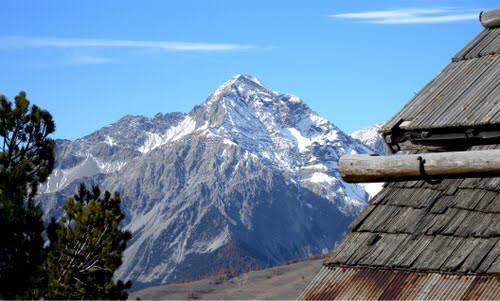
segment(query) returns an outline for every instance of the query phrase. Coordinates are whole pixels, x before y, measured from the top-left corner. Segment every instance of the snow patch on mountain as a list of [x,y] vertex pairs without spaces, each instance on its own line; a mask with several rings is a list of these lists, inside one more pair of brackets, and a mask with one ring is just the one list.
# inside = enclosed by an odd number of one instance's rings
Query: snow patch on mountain
[[187,135],[193,132],[196,128],[196,124],[190,116],[186,116],[179,124],[169,129],[164,133],[147,132],[147,137],[145,142],[137,149],[142,153],[147,153],[158,147],[170,142],[178,140]]
[[379,155],[387,155],[392,153],[390,149],[385,142],[380,132],[380,127],[381,129],[382,124],[377,124],[370,127],[355,131],[355,132],[351,133],[351,137],[352,137],[360,141],[364,144],[368,146]]
[[372,198],[382,190],[383,188],[384,183],[361,183],[360,185],[363,187],[368,194],[370,199]]
[[306,151],[307,148],[312,144],[311,140],[303,136],[297,129],[293,128],[285,128],[286,134],[288,134],[291,138],[295,140],[295,143],[301,153]]
[[105,136],[105,140],[104,142],[109,145],[112,146],[113,146],[117,145],[112,137],[108,136]]
[[90,154],[86,154],[84,159],[77,165],[71,168],[65,169],[55,169],[47,180],[47,182],[42,186],[41,193],[51,193],[60,190],[64,188],[73,181],[81,178],[95,175],[101,173],[111,173],[119,170],[128,162],[120,161],[107,162],[98,158],[97,158]]
[[314,172],[310,178],[308,179],[310,182],[317,183],[326,183],[332,185],[336,180],[335,178],[328,175],[324,173],[320,172]]

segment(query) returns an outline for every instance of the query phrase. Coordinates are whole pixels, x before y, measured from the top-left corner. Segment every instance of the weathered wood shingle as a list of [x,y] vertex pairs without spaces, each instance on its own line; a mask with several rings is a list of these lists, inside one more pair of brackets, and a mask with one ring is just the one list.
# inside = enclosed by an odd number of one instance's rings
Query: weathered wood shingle
[[[299,298],[312,300],[329,299],[487,299],[500,300],[500,177],[445,179],[438,183],[422,181],[408,181],[387,183],[382,191],[375,196],[350,226],[350,231],[325,261],[321,271],[312,281]],[[487,24],[486,29],[460,51],[440,74],[428,84],[399,112],[382,129],[391,144],[406,143],[405,138],[415,143],[414,135],[433,132],[451,136],[486,129],[497,135],[500,130],[500,27],[500,9],[483,15],[482,21]],[[497,138],[475,142],[466,135],[460,150],[500,149]],[[422,142],[417,148],[410,148],[412,153],[441,150],[451,145],[445,145],[432,149]]]
[[[500,238],[500,182],[498,178],[468,178],[466,179],[449,179],[437,184],[430,184],[424,181],[416,181],[389,183],[380,194],[375,197],[370,204],[350,226],[351,232],[324,263],[336,265],[372,266],[419,271],[498,274],[497,258],[499,254],[493,251]],[[483,149],[500,148],[499,144],[491,146],[477,146],[472,149]],[[487,261],[492,264],[486,266]]]
[[451,63],[435,78],[430,82],[398,113],[388,122],[383,126],[382,130],[388,133],[402,121],[407,121],[405,125],[406,130],[438,128],[500,125],[500,28],[486,29],[481,33],[454,57]]

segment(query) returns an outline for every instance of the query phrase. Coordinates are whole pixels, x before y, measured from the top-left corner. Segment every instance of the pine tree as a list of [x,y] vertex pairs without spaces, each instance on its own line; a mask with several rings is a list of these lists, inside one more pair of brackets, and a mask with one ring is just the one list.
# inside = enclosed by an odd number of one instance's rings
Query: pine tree
[[35,204],[33,199],[37,191],[39,184],[45,181],[53,168],[54,160],[54,141],[48,137],[56,129],[51,114],[34,105],[30,107],[30,103],[23,91],[15,99],[14,105],[3,96],[0,96],[0,238],[0,298],[35,298],[40,296],[43,279],[43,271],[44,257],[42,232],[44,228],[41,211]]
[[50,243],[48,250],[48,283],[47,298],[54,299],[127,299],[126,289],[130,288],[131,282],[113,281],[113,274],[121,264],[122,254],[131,235],[128,231],[122,231],[119,226],[124,216],[120,208],[120,197],[116,192],[113,196],[107,190],[102,196],[100,190],[96,185],[90,191],[81,183],[78,193],[64,205],[64,213],[59,222],[53,218],[47,230]]
[[13,105],[4,96],[0,96],[0,265],[0,298],[5,299],[23,298],[28,299],[48,298],[67,299],[123,299],[127,297],[126,289],[130,288],[131,282],[113,281],[113,274],[120,265],[123,252],[131,233],[121,230],[119,226],[124,216],[120,208],[120,198],[118,194],[112,195],[106,191],[102,196],[98,187],[88,190],[82,185],[74,198],[70,198],[64,207],[64,215],[58,220],[52,219],[47,229],[48,246],[44,247],[44,224],[41,211],[34,199],[40,184],[46,181],[54,166],[54,141],[48,137],[56,129],[50,113],[35,106],[31,106],[24,92],[20,92]]

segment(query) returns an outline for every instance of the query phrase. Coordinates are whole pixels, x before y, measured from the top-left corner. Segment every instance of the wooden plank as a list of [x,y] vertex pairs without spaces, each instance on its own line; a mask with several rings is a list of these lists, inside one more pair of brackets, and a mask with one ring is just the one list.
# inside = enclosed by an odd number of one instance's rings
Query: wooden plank
[[430,213],[435,214],[444,214],[448,209],[449,208],[453,206],[455,198],[455,196],[445,195],[440,198],[434,203],[430,209]]
[[464,237],[472,236],[475,237],[481,237],[484,230],[490,227],[493,215],[480,212],[471,211],[466,215],[464,219],[459,225],[457,229],[455,230],[454,235]]
[[463,239],[461,244],[456,248],[443,265],[441,269],[452,271],[456,271],[460,267],[467,257],[471,254],[481,241],[481,239],[469,238],[467,239]]
[[488,269],[492,264],[495,260],[496,258],[500,256],[500,239],[497,238],[496,241],[497,241],[495,245],[492,249],[483,260],[480,265],[476,270],[477,273],[485,273],[489,270]]
[[471,58],[476,58],[481,56],[485,54],[484,49],[488,49],[489,45],[494,42],[499,33],[499,31],[489,29],[489,34],[478,43],[465,57],[466,59]]
[[464,59],[466,54],[471,50],[475,48],[481,41],[484,37],[488,35],[489,31],[488,29],[484,29],[477,37],[472,40],[462,49],[453,57],[452,61],[455,62]]
[[494,200],[488,207],[486,210],[487,212],[494,213],[500,213],[500,194],[497,194],[497,195]]
[[[339,163],[339,171],[343,179],[347,182],[373,182],[402,181],[422,179],[438,179],[468,177],[495,177],[500,176],[500,150],[481,150],[477,151],[451,152],[432,153],[412,155],[373,156],[369,155],[346,155],[340,158]],[[422,161],[424,162],[422,170]]]
[[461,265],[458,271],[466,273],[476,272],[480,264],[485,260],[488,255],[488,253],[492,250],[496,243],[496,239],[479,239],[477,245]]
[[441,234],[448,235],[454,235],[457,230],[460,226],[460,225],[465,219],[468,215],[469,211],[465,210],[461,210],[459,209],[458,211],[451,220],[448,220],[448,224],[443,227],[441,233]]
[[392,257],[396,249],[401,245],[406,243],[410,239],[410,235],[402,234],[382,234],[380,240],[374,245],[374,249],[361,260],[360,264],[374,266],[384,266]]
[[438,270],[441,266],[449,257],[456,249],[462,242],[461,238],[446,236],[436,236],[433,240],[418,257],[413,266],[414,268],[426,270]]
[[465,190],[461,190],[456,194],[455,199],[455,201],[453,205],[453,207],[458,208],[472,210],[475,208],[487,191],[482,189],[463,189]]
[[489,226],[485,229],[482,235],[486,237],[491,237],[495,236],[496,237],[500,236],[500,215],[496,214],[493,214],[491,218],[491,222]]
[[394,216],[398,215],[400,211],[400,207],[394,206],[378,205],[370,215],[370,218],[366,219],[363,223],[358,226],[357,231],[362,231],[373,232],[377,231],[378,227],[384,224]]
[[[500,51],[500,35],[499,35],[485,48],[482,51],[482,55],[493,54],[498,54]],[[498,28],[493,29],[490,31],[499,31],[500,33],[500,27]]]
[[412,123],[412,128],[425,128],[427,125],[432,124],[432,126],[446,126],[448,123],[442,123],[446,118],[448,116],[456,110],[460,110],[460,108],[455,104],[460,100],[462,95],[469,89],[479,82],[480,83],[483,76],[488,70],[493,69],[489,60],[480,60],[476,61],[467,61],[463,68],[457,71],[456,77],[446,85],[446,87],[441,91],[436,96],[429,104],[433,104],[426,108],[416,117]]
[[474,209],[479,211],[488,212],[487,209],[490,204],[494,201],[498,194],[497,192],[489,191],[488,190]]
[[418,258],[422,253],[429,245],[433,240],[436,236],[429,236],[423,235],[413,240],[408,240],[408,245],[406,248],[402,249],[403,251],[393,257],[390,261],[390,265],[397,267],[409,268],[416,262]]
[[354,231],[356,231],[358,228],[373,211],[376,207],[375,205],[369,205],[368,207],[361,211],[361,212],[356,218],[349,226],[349,230]]
[[431,235],[442,234],[446,228],[450,223],[457,215],[459,211],[458,209],[451,208],[446,211],[446,212],[442,214],[430,215],[433,219],[432,221],[428,222],[427,226],[422,229],[427,235]]
[[422,209],[417,209],[410,207],[405,207],[398,216],[395,217],[393,222],[389,224],[383,224],[380,230],[384,232],[399,233],[405,233],[412,234],[417,230],[417,226],[426,215],[426,210]]
[[405,105],[393,118],[383,125],[382,130],[384,132],[390,132],[394,126],[403,120],[407,120],[411,121],[425,105],[430,100],[434,98],[434,95],[440,91],[442,86],[449,82],[451,78],[457,74],[456,70],[461,68],[467,62],[456,62],[448,65],[433,79],[429,82],[407,103]]

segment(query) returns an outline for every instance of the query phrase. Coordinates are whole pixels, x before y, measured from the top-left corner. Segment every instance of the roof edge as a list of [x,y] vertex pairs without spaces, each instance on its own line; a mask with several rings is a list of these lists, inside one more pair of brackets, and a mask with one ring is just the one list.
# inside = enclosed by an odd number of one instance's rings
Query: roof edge
[[429,274],[452,275],[465,277],[469,276],[490,277],[500,277],[500,273],[474,272],[464,272],[447,270],[431,269],[417,269],[398,267],[393,266],[387,267],[389,266],[371,265],[360,265],[354,264],[354,265],[335,263],[328,262],[328,258],[323,262],[322,266],[329,268],[336,268],[361,269],[371,270],[388,271],[394,271],[421,274]]
[[479,16],[480,21],[482,25],[486,28],[490,28],[499,27],[500,25],[500,8],[496,8],[498,9],[494,9],[486,11],[482,11]]
[[485,125],[481,124],[473,126],[440,127],[430,128],[406,128],[402,122],[391,129],[385,128],[381,133],[385,142],[394,153],[400,150],[420,150],[424,149],[438,151],[463,151],[473,146],[500,144],[500,124]]

